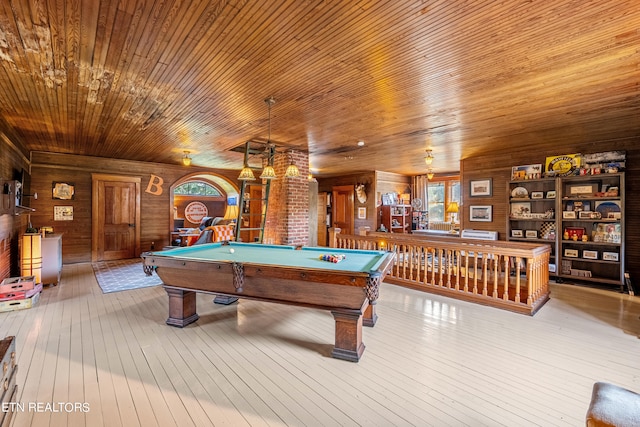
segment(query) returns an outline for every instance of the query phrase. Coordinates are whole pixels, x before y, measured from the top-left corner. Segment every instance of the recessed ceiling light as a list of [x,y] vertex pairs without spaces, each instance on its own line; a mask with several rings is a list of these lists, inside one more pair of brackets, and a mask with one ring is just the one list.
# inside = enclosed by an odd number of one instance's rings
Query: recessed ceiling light
[[361,147],[365,145],[365,142],[361,140],[359,141],[358,141],[357,145]]

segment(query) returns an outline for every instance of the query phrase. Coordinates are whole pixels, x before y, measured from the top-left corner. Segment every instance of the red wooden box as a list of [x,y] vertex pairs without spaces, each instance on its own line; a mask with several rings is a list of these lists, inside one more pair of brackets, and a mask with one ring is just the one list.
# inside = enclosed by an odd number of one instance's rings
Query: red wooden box
[[4,279],[0,284],[0,294],[14,293],[20,291],[25,291],[34,289],[35,285],[35,276],[24,276],[22,277],[16,277]]
[[16,300],[29,298],[36,294],[36,293],[41,292],[43,288],[43,284],[37,284],[33,289],[16,291],[5,293],[0,293],[0,301]]

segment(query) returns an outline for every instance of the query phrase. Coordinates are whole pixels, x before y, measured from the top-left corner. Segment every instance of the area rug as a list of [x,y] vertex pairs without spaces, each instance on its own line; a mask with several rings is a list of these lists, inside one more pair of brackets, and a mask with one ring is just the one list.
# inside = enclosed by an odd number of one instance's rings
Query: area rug
[[92,266],[99,285],[104,293],[108,293],[149,287],[158,285],[162,283],[161,279],[156,275],[146,276],[142,267],[142,260],[139,258],[131,259],[108,261],[93,263]]

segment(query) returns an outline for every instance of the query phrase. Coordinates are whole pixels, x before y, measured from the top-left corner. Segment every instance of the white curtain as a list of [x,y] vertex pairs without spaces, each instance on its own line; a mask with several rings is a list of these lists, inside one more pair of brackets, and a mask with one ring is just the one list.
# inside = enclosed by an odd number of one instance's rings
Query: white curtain
[[427,190],[429,181],[426,175],[421,176],[414,176],[412,179],[412,199],[421,199],[422,203],[422,207],[418,210],[427,210]]

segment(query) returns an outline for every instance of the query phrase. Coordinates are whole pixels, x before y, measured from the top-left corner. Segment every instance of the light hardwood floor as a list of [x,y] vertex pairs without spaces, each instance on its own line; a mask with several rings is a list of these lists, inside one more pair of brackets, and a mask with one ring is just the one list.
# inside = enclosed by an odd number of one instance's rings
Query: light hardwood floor
[[[199,322],[182,329],[166,326],[167,298],[162,286],[103,295],[96,282],[90,264],[64,265],[62,285],[45,289],[36,308],[0,314],[0,336],[17,336],[19,400],[26,408],[15,416],[13,426],[246,426],[356,426],[426,425],[441,426],[582,426],[594,381],[606,381],[640,391],[640,298],[608,291],[564,285],[552,285],[552,298],[533,318],[384,284],[378,306],[379,321],[374,328],[364,328],[363,339],[367,348],[359,364],[330,358],[334,332],[334,320],[329,312],[242,300],[235,306],[212,305],[210,295],[198,294]],[[89,411],[61,412],[28,410],[28,403],[86,403]]]

